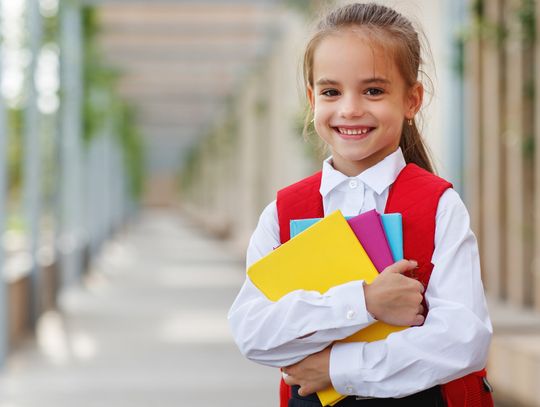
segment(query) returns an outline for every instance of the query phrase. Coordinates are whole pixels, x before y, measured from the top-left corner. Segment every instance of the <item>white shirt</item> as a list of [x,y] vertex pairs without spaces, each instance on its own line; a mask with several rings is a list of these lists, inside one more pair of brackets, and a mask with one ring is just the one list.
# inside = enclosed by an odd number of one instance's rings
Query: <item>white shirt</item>
[[[435,248],[432,259],[434,266],[425,296],[430,311],[423,326],[410,328],[390,335],[384,340],[370,343],[336,343],[332,348],[330,359],[330,375],[333,386],[340,394],[376,397],[402,397],[452,380],[485,367],[492,331],[481,280],[477,241],[470,228],[469,215],[458,194],[452,189],[447,189],[440,199],[436,215]],[[228,316],[233,335],[240,350],[249,359],[268,366],[281,367],[291,365],[339,340],[348,336],[374,322],[366,309],[362,281],[355,281],[335,287],[322,294],[311,291],[297,290],[274,302],[268,300],[247,278],[230,310]],[[345,216],[353,216],[374,209],[383,214],[390,187],[406,164],[402,152],[398,149],[382,161],[355,177],[349,177],[332,168],[331,157],[324,162],[320,189],[325,215],[339,208]],[[247,253],[247,267],[280,245],[277,211],[275,200],[264,209],[250,241]]]

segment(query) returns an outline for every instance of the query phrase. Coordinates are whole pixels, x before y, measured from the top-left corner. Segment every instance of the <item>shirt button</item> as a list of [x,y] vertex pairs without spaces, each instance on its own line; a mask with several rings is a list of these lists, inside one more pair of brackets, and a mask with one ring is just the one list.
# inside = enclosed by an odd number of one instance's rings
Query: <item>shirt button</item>
[[349,183],[349,187],[352,189],[357,188],[358,184],[358,181],[356,180],[350,180]]
[[346,318],[349,320],[355,319],[356,315],[356,311],[352,310],[349,310],[346,315]]

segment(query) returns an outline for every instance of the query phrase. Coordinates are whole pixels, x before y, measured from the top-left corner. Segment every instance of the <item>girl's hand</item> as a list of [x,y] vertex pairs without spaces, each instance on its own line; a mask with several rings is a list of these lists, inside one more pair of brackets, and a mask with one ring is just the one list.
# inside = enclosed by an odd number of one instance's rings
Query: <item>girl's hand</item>
[[388,267],[379,274],[370,285],[364,285],[364,292],[367,309],[376,319],[392,325],[403,326],[408,326],[421,325],[424,321],[422,301],[422,294],[424,290],[423,284],[414,279],[401,275],[405,272],[417,268],[417,262],[413,260],[401,260]]
[[331,345],[323,350],[307,357],[301,361],[293,365],[281,369],[282,371],[285,383],[289,385],[300,385],[299,395],[303,397],[316,392],[327,389],[332,385],[329,374],[329,364]]

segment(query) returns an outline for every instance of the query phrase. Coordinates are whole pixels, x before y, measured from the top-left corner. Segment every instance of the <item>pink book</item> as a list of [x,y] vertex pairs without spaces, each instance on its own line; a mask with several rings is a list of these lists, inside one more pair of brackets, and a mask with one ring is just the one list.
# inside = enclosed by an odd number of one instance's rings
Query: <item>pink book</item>
[[381,215],[376,210],[372,210],[351,218],[347,221],[377,270],[380,272],[390,265],[394,263],[392,255],[384,230],[381,219]]

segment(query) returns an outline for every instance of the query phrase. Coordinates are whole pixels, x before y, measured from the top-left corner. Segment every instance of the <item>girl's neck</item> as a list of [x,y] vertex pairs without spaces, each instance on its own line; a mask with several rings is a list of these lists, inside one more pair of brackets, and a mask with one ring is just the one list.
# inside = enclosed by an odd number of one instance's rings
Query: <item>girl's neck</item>
[[332,165],[334,169],[340,172],[349,177],[355,177],[359,175],[366,170],[380,163],[387,157],[397,151],[398,147],[389,152],[379,155],[375,154],[368,157],[364,159],[359,161],[355,161],[347,160],[342,157],[333,154],[332,161]]

